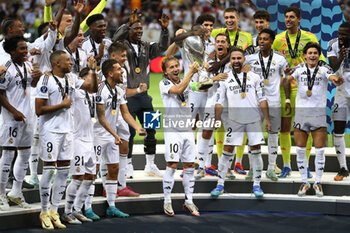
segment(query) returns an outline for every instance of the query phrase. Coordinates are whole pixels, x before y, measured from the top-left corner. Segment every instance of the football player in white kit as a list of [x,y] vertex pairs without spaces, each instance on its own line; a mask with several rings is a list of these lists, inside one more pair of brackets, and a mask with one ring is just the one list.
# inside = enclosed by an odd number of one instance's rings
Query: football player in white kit
[[[284,76],[284,71],[288,72],[289,71],[287,59],[280,53],[271,49],[275,37],[275,33],[270,29],[263,29],[259,34],[259,50],[253,54],[246,56],[246,63],[251,66],[253,72],[264,78],[264,91],[268,102],[270,119],[272,128],[270,132],[268,132],[268,168],[266,172],[266,177],[274,181],[278,180],[277,176],[274,169],[276,162],[278,146],[278,135],[281,125],[281,109],[280,86],[283,81],[282,76]],[[252,177],[252,169],[250,169],[250,174]],[[251,153],[247,154],[251,157]]]
[[[31,90],[31,86],[35,87],[41,75],[41,72],[35,74],[31,73],[33,68],[30,62],[26,61],[28,52],[25,40],[22,36],[14,36],[6,39],[3,44],[5,52],[10,54],[10,59],[5,63],[6,73],[2,73],[0,80],[0,101],[2,108],[1,116],[0,143],[3,149],[0,164],[1,169],[0,174],[0,210],[9,210],[8,199],[23,208],[30,208],[29,204],[25,202],[22,191],[22,184],[25,177],[28,166],[28,162],[31,152],[31,148],[33,140],[33,116],[30,102]],[[11,191],[6,195],[5,189],[7,183],[11,165],[14,158],[16,149],[18,152],[13,171],[15,179]]]
[[[43,161],[43,171],[40,183],[41,207],[40,220],[44,229],[53,229],[55,227],[62,229],[67,227],[61,223],[57,209],[65,190],[66,182],[70,167],[70,162],[73,157],[73,109],[70,109],[76,89],[82,89],[91,92],[96,92],[97,88],[97,83],[96,79],[91,78],[84,80],[80,79],[75,75],[70,73],[72,65],[69,55],[65,52],[60,50],[56,50],[51,54],[50,59],[51,65],[53,69],[51,73],[42,76],[37,86],[37,97],[35,102],[36,108],[36,113],[39,117],[39,143],[41,146],[41,158]],[[54,169],[57,169],[56,176],[52,188],[52,194],[50,210],[49,209],[49,204],[51,189],[51,177]]]
[[172,125],[164,129],[165,150],[166,170],[163,176],[164,208],[164,213],[169,216],[174,216],[174,213],[171,202],[171,193],[174,183],[174,176],[179,160],[183,163],[184,170],[183,179],[183,183],[186,199],[183,207],[189,210],[192,215],[196,216],[200,216],[198,209],[193,202],[192,197],[195,182],[194,175],[196,151],[194,136],[191,126],[180,127],[180,122],[185,123],[189,120],[191,120],[191,111],[188,94],[191,85],[189,85],[193,75],[199,70],[199,66],[197,62],[189,66],[189,70],[183,80],[180,80],[180,65],[178,59],[171,57],[162,61],[162,68],[164,73],[165,79],[161,81],[159,85],[165,111],[164,116],[164,122],[170,123],[179,123],[178,127]]
[[[175,55],[179,50],[181,53],[182,60],[183,62],[184,72],[185,76],[189,70],[190,60],[184,50],[182,44],[182,40],[190,36],[197,35],[203,36],[204,44],[207,56],[211,53],[215,51],[215,39],[211,35],[215,21],[215,17],[207,13],[203,13],[196,20],[196,25],[192,28],[193,30],[189,32],[185,32],[183,29],[179,29],[176,33],[177,37],[179,41],[170,45],[167,51],[166,55],[167,57]],[[201,129],[200,129],[197,134],[198,155],[200,164],[204,163],[201,168],[205,168],[206,173],[210,175],[217,176],[217,172],[213,166],[211,166],[211,159],[214,141],[212,136],[209,140],[202,142]],[[189,100],[191,108],[192,114],[193,119],[204,120],[204,111],[208,95],[207,90],[195,90],[191,89],[189,93]],[[194,82],[198,81],[198,76],[199,75],[195,74],[192,79]],[[208,152],[204,155],[203,151]],[[208,65],[204,64],[202,65],[205,67]]]
[[260,187],[261,174],[263,166],[260,149],[260,145],[265,143],[262,131],[261,110],[265,119],[265,127],[268,132],[271,130],[271,124],[269,116],[268,105],[263,89],[264,87],[263,79],[258,75],[252,72],[242,72],[242,67],[245,60],[243,50],[236,48],[231,49],[230,60],[232,68],[226,81],[221,83],[218,92],[218,100],[215,109],[215,116],[216,120],[220,120],[224,101],[227,99],[229,116],[227,129],[224,144],[224,150],[219,165],[219,177],[217,187],[211,191],[211,197],[217,197],[224,193],[224,182],[228,167],[231,163],[234,156],[233,152],[235,146],[241,146],[243,143],[244,133],[246,133],[251,150],[253,165],[253,177],[254,175],[253,191],[256,197],[262,197],[264,193]]
[[86,53],[89,57],[90,56],[94,57],[97,62],[97,70],[100,70],[100,68],[103,62],[107,59],[108,59],[108,52],[107,50],[111,43],[112,43],[110,39],[106,38],[106,30],[107,28],[106,23],[102,14],[96,14],[89,17],[86,22],[87,24],[90,28],[90,36],[86,37],[83,43],[82,48]]
[[96,106],[98,121],[95,126],[96,127],[95,131],[98,135],[96,145],[100,145],[103,163],[107,165],[108,173],[106,177],[105,185],[107,200],[109,206],[106,211],[106,215],[110,217],[120,217],[122,218],[130,216],[124,213],[115,207],[115,201],[118,185],[119,155],[119,149],[118,144],[122,143],[121,139],[116,133],[116,129],[118,114],[122,114],[124,120],[140,134],[138,135],[145,135],[146,131],[136,122],[129,112],[126,103],[127,103],[124,91],[117,84],[122,82],[122,75],[123,71],[120,65],[115,60],[109,59],[104,62],[102,66],[102,73],[107,79],[99,85],[99,89],[96,95]]
[[[310,131],[314,142],[315,150],[315,171],[316,175],[313,187],[317,196],[322,198],[323,190],[321,184],[321,180],[323,173],[325,162],[325,146],[327,138],[326,106],[327,100],[327,89],[329,81],[338,86],[344,82],[343,78],[335,76],[332,69],[322,61],[318,62],[321,52],[320,44],[313,42],[308,42],[303,49],[303,54],[307,63],[302,63],[297,66],[295,70],[288,78],[289,85],[294,79],[297,81],[298,89],[296,97],[294,125],[294,136],[296,145],[297,161],[298,168],[301,176],[302,182],[298,192],[298,196],[304,196],[311,185],[307,182],[307,169],[306,146]],[[290,110],[290,104],[286,103],[289,112]],[[290,93],[286,93],[287,100]]]
[[345,80],[345,83],[337,88],[335,97],[335,101],[333,109],[333,114],[332,119],[334,123],[334,131],[333,135],[334,145],[338,159],[340,167],[338,173],[334,178],[334,180],[339,181],[343,180],[345,177],[349,176],[349,170],[346,162],[344,134],[346,125],[348,121],[350,108],[350,43],[350,22],[345,22],[340,25],[338,32],[338,38],[329,41],[328,46],[327,56],[329,60],[330,65],[334,71],[339,73]]
[[[129,136],[130,138],[129,126],[123,118],[121,114],[118,114],[117,129],[116,133],[120,136],[122,142],[119,146],[120,154],[119,163],[118,186],[118,196],[124,196],[135,197],[141,195],[133,191],[130,187],[126,186],[127,168],[129,162],[132,167],[131,158],[128,162],[129,144]],[[107,49],[111,59],[116,60],[123,70],[122,79],[122,83],[118,84],[124,91],[127,97],[133,96],[138,93],[145,92],[147,91],[147,84],[143,83],[140,83],[138,88],[132,89],[127,88],[127,77],[128,73],[124,65],[127,61],[127,57],[126,53],[127,47],[123,43],[116,41]],[[131,173],[134,169],[130,169]],[[128,174],[132,177],[134,175]]]
[[[73,127],[74,154],[71,166],[71,171],[72,179],[66,189],[64,214],[62,216],[62,220],[71,224],[81,224],[81,222],[92,222],[94,218],[98,221],[98,217],[94,216],[90,219],[92,212],[87,218],[82,213],[82,207],[88,194],[88,191],[95,178],[96,170],[96,157],[94,153],[93,134],[93,126],[96,121],[95,111],[96,107],[95,94],[80,89],[75,92],[73,104],[72,106],[74,118]],[[97,84],[96,63],[95,59],[90,56],[87,61],[88,67],[83,68],[79,75],[81,79],[85,80],[89,78],[92,79],[96,79]],[[73,203],[74,205],[74,212],[73,209]]]
[[[214,111],[216,101],[218,85],[218,81],[224,81],[228,76],[230,70],[229,63],[221,67],[215,74],[211,74],[211,79],[215,82],[213,86],[208,89],[207,95],[207,99],[204,111],[204,116],[203,121],[214,121],[215,117],[215,109]],[[197,179],[204,177],[206,173],[205,169],[207,160],[211,161],[211,157],[209,157],[209,143],[213,133],[213,129],[209,123],[210,126],[206,128],[203,128],[201,138],[198,145],[198,153],[199,167],[197,173],[195,177]],[[208,61],[210,63],[213,61],[220,61],[227,56],[229,47],[229,43],[227,38],[225,34],[218,34],[215,39],[215,55],[214,53],[213,58]]]

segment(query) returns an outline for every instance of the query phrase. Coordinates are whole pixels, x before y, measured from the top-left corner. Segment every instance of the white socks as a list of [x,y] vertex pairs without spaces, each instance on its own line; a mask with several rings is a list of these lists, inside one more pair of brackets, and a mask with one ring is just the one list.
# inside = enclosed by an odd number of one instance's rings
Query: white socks
[[84,209],[86,210],[91,208],[92,207],[92,203],[95,190],[95,181],[93,181],[87,193],[87,196],[85,200],[85,204]]
[[207,139],[201,138],[198,145],[198,152],[199,168],[205,169],[204,168],[205,164],[208,156],[209,146],[210,139]]
[[193,194],[195,181],[194,176],[194,172],[195,168],[184,168],[184,172],[183,179],[182,181],[185,193],[185,203],[188,204],[193,204],[193,197],[192,199]]
[[268,169],[274,169],[274,167],[276,163],[278,148],[278,133],[269,133],[268,136],[268,154],[269,152],[268,159]]
[[164,199],[164,203],[171,203],[171,194],[174,184],[174,175],[176,170],[171,168],[167,166],[166,169],[166,170],[163,176],[163,185]]
[[324,156],[325,149],[323,148],[315,148],[315,174],[316,172],[315,182],[317,183],[321,182],[321,179],[324,171],[325,161],[325,154]]
[[222,154],[219,164],[218,169],[218,181],[217,185],[221,185],[224,186],[224,183],[228,169],[234,158],[234,154],[232,153],[226,152],[228,151],[223,151]]
[[110,207],[115,206],[115,202],[118,186],[118,181],[116,180],[106,180],[105,186],[106,192],[106,196],[108,204]]
[[150,166],[155,164],[154,163],[155,155],[153,154],[146,154],[146,166]]
[[298,167],[302,180],[303,183],[307,183],[307,169],[308,165],[306,155],[306,147],[296,147],[297,159],[297,163]]
[[66,190],[65,203],[65,213],[68,214],[72,213],[73,204],[76,198],[77,192],[78,189],[80,188],[82,181],[73,179],[72,180],[68,186]]
[[15,162],[14,167],[14,171],[13,171],[15,179],[13,183],[12,191],[15,193],[21,193],[22,191],[22,184],[24,179],[27,172],[29,162],[29,158],[31,154],[31,149],[29,148],[30,149],[18,150],[18,155]]
[[345,147],[345,145],[344,134],[334,134],[334,138],[333,136],[334,141],[334,145],[336,152],[337,156],[340,166],[340,168],[344,167],[347,171],[348,169],[346,162]]
[[39,159],[39,148],[38,144],[39,140],[38,138],[34,137],[34,141],[33,144],[31,148],[31,155],[29,160],[29,164],[30,172],[31,176],[37,176],[37,172]]
[[108,170],[107,165],[103,162],[101,160],[100,169],[100,174],[102,182],[104,189],[106,189],[105,185],[106,181],[107,173],[108,175]]
[[76,197],[74,201],[74,209],[79,212],[80,212],[83,206],[84,202],[87,198],[89,193],[90,187],[92,186],[93,182],[93,180],[83,180],[76,194]]
[[118,181],[118,189],[120,190],[126,187],[126,177],[127,163],[128,157],[127,159],[127,154],[120,154],[119,159],[119,164]]
[[252,165],[253,171],[253,186],[257,186],[256,185],[260,186],[261,177],[263,166],[263,161],[261,156],[261,152],[260,149],[258,150],[251,150],[251,158],[253,162],[253,167]]
[[0,161],[0,195],[5,195],[7,182],[8,182],[9,172],[10,172],[11,164],[13,160],[15,153],[15,151],[13,150],[4,150],[3,149],[2,154]]
[[62,198],[66,187],[66,183],[70,167],[71,166],[66,166],[62,167],[56,167],[57,171],[54,182],[52,186],[52,191],[51,206],[51,210],[57,212],[58,207],[60,202]]
[[48,213],[49,203],[50,197],[51,183],[51,179],[54,173],[55,167],[53,166],[44,166],[43,168],[43,172],[40,180],[39,191],[40,191],[41,207],[42,208],[41,212],[46,213]]

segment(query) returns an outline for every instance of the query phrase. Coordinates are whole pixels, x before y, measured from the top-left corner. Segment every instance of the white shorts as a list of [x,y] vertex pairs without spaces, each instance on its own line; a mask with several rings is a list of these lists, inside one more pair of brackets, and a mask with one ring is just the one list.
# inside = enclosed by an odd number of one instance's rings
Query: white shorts
[[199,119],[202,120],[204,116],[204,110],[206,105],[207,97],[207,92],[189,91],[189,101],[191,109],[192,117],[192,119],[195,119],[197,114],[199,115]]
[[4,147],[31,147],[33,143],[33,132],[34,128],[32,122],[29,121],[29,120],[24,123],[22,121],[18,121],[12,120],[12,121],[5,123],[1,126],[0,133],[0,145]]
[[71,133],[55,133],[47,131],[42,134],[39,135],[39,144],[41,148],[41,152],[40,156],[43,161],[46,162],[67,161],[71,161],[73,157],[73,134]]
[[281,108],[280,106],[278,107],[269,107],[269,116],[271,124],[271,132],[274,133],[278,133],[280,131],[281,127]]
[[94,144],[95,153],[97,156],[97,164],[101,164],[101,159],[103,159],[104,163],[107,164],[115,164],[119,163],[119,146],[115,144],[115,140],[114,137],[95,137]]
[[181,162],[190,163],[194,162],[197,154],[195,143],[194,133],[192,132],[164,132],[165,148],[165,158],[166,162],[179,162],[181,159]]
[[128,142],[130,137],[129,126],[127,123],[120,114],[118,118],[116,129],[117,130],[116,132],[120,138]]
[[94,147],[93,142],[89,142],[83,141],[79,139],[74,139],[74,154],[73,159],[71,162],[71,174],[74,175],[84,175],[85,173],[95,175],[96,173],[96,157],[94,151]]
[[326,116],[327,115],[319,116],[305,116],[299,115],[296,113],[294,120],[293,127],[306,132],[308,133],[311,131],[313,131],[323,127],[327,127]]
[[350,98],[348,98],[342,94],[338,94],[338,91],[335,97],[335,100],[332,111],[332,121],[345,121],[347,122],[350,115]]
[[227,121],[229,127],[225,127],[225,136],[224,145],[238,146],[242,146],[243,145],[244,133],[246,133],[248,140],[248,145],[251,146],[264,144],[265,142],[262,131],[262,127],[261,122],[260,120],[256,122],[247,124],[243,124],[236,122],[232,120]]

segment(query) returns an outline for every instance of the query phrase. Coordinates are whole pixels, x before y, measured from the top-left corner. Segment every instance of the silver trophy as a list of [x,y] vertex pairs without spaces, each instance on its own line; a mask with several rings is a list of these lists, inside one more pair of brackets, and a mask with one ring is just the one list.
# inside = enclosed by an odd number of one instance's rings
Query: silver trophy
[[199,90],[204,90],[209,88],[214,85],[212,80],[208,78],[210,76],[205,68],[203,68],[203,63],[207,62],[208,53],[205,49],[205,47],[204,42],[200,36],[191,36],[186,38],[183,42],[184,48],[184,50],[192,65],[196,60],[201,66],[200,70],[196,73],[198,73],[198,86]]

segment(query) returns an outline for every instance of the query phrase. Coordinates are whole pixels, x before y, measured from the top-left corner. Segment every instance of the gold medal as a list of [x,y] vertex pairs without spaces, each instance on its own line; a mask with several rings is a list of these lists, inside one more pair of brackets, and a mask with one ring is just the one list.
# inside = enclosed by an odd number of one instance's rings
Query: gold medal
[[312,91],[310,90],[309,89],[306,93],[308,97],[309,95],[309,98],[312,94]]
[[136,66],[135,71],[137,74],[140,73],[141,70],[138,66],[137,68]]
[[97,122],[96,118],[92,117],[91,120],[92,123],[96,123]]
[[298,64],[296,59],[294,58],[293,57],[292,62],[294,65],[295,66],[299,65]]
[[100,71],[100,66],[96,66],[96,70],[99,71]]
[[76,172],[80,172],[80,167],[76,167]]
[[264,83],[266,86],[269,82],[268,81],[268,79],[264,79]]
[[27,94],[27,90],[25,88],[24,93],[25,97]]
[[181,104],[181,106],[185,106],[186,105],[186,101],[183,101]]
[[117,111],[116,110],[112,110],[112,115],[116,115],[117,113]]
[[241,92],[241,97],[244,98],[246,97],[246,93],[245,92]]

